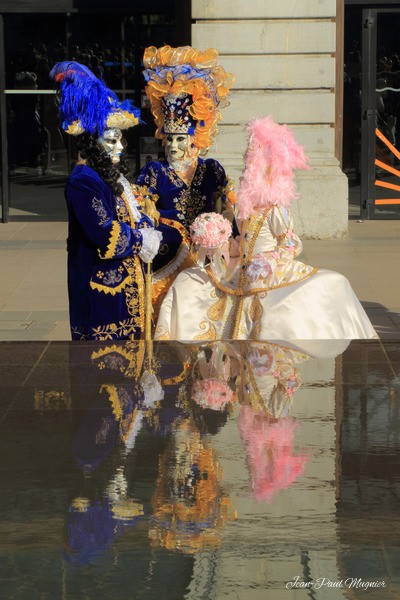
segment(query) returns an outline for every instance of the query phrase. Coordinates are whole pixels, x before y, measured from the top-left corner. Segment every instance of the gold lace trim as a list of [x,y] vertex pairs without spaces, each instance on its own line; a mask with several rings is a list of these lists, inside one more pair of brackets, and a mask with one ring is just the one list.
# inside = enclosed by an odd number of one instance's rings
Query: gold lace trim
[[[127,363],[129,364],[129,368],[126,369],[125,374],[128,375],[132,370],[134,371],[133,376],[138,377],[141,371],[143,363],[146,347],[143,341],[134,341],[135,347],[130,347],[126,345],[120,346],[115,344],[102,348],[98,351],[94,351],[91,355],[91,360],[95,361],[106,356],[114,353],[119,355],[126,359]],[[137,347],[137,351],[133,348]]]
[[110,235],[110,239],[105,252],[103,256],[99,250],[99,254],[100,258],[105,259],[109,259],[114,257],[118,240],[121,232],[120,225],[118,221],[114,221],[111,230]]
[[239,336],[239,332],[241,317],[242,312],[243,308],[244,297],[243,296],[237,299],[236,317],[235,318],[233,331],[232,335],[232,339],[237,339]]
[[[242,290],[245,279],[247,275],[247,267],[252,258],[254,247],[264,222],[266,220],[268,213],[272,210],[272,206],[263,212],[262,217],[256,220],[255,224],[252,223],[252,217],[250,217],[250,228],[253,230],[249,232],[252,236],[250,241],[248,245],[248,251],[246,257],[246,261],[243,263],[241,263],[241,270],[239,284],[239,289]],[[245,239],[243,234],[240,238],[240,242],[239,246],[240,256],[243,256]],[[245,264],[246,269],[242,268]]]
[[186,242],[182,242],[177,251],[176,255],[165,265],[154,272],[154,282],[160,281],[174,274],[177,269],[181,267],[190,257],[191,261],[190,267],[194,264],[190,253],[189,248]]
[[176,229],[180,232],[184,240],[186,241],[190,238],[188,238],[188,233],[184,225],[173,219],[171,219],[164,217],[160,217],[160,222]]
[[112,407],[112,411],[115,418],[118,422],[122,417],[122,411],[121,406],[119,401],[117,387],[114,385],[103,385],[101,390],[105,389],[109,396],[109,399]]
[[[117,386],[111,385],[105,385],[100,389],[105,389],[108,394],[112,409],[115,420],[119,422],[122,427],[123,421],[124,417],[121,400],[120,400]],[[129,433],[132,428],[137,416],[138,410],[137,405],[132,412],[128,415],[129,421],[129,425],[125,434],[121,433],[121,437],[123,441],[126,441]]]
[[207,265],[206,270],[213,284],[220,290],[230,295],[235,296],[248,296],[270,291],[276,289],[293,285],[300,282],[317,273],[319,268],[313,268],[310,272],[299,278],[294,281],[288,282],[283,283],[268,287],[258,288],[254,288],[250,290],[245,291],[232,289],[220,283],[216,277],[212,272],[209,266]]
[[120,292],[130,283],[131,283],[131,278],[132,277],[128,276],[117,286],[114,288],[109,287],[92,281],[90,281],[90,287],[106,294],[109,294],[114,295]]
[[187,371],[191,368],[192,364],[192,360],[190,358],[185,360],[183,364],[183,369],[181,373],[180,374],[170,378],[163,379],[161,382],[162,385],[171,385],[182,382],[187,376]]

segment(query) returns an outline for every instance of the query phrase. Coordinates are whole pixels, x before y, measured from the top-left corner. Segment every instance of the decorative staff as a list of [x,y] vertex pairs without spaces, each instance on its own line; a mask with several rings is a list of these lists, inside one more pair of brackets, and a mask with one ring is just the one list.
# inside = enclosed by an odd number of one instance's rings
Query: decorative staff
[[151,335],[152,318],[152,261],[148,261],[147,265],[145,277],[145,340],[147,352],[148,368],[148,372],[153,372],[153,367],[152,365],[153,361],[152,334]]
[[[153,300],[152,264],[152,261],[148,261],[145,276],[145,336],[146,350],[148,362],[148,371],[153,373],[153,357],[152,334]],[[141,199],[142,209],[145,214],[151,219],[155,227],[157,227],[159,222],[159,213],[155,206],[158,199],[157,194],[151,194],[145,186],[133,186]]]

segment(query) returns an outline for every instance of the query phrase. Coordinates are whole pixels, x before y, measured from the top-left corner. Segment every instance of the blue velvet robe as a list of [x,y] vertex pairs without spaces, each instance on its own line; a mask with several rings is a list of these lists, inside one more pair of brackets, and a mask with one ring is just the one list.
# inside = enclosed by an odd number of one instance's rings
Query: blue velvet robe
[[68,288],[72,339],[77,340],[89,339],[98,340],[126,339],[139,336],[144,329],[144,283],[142,265],[138,255],[142,247],[142,236],[140,229],[144,227],[153,227],[151,222],[144,214],[138,224],[133,221],[128,202],[122,197],[115,197],[111,190],[94,170],[86,165],[77,165],[69,176],[65,190],[69,219],[69,228],[67,244],[68,256]]
[[176,276],[188,253],[188,234],[189,226],[200,213],[216,211],[220,212],[226,201],[226,189],[228,182],[225,171],[219,162],[211,158],[205,160],[198,157],[198,163],[196,171],[189,186],[185,183],[168,164],[167,160],[163,160],[146,164],[141,171],[136,182],[139,186],[146,186],[152,194],[158,195],[156,207],[160,214],[160,221],[158,229],[163,235],[159,253],[153,261],[154,282],[160,281],[174,273]]

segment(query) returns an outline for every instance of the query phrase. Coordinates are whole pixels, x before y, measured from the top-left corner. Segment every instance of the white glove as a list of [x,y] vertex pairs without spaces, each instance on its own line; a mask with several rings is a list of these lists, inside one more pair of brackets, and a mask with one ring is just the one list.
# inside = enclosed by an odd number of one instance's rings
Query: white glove
[[141,228],[140,231],[142,235],[142,248],[139,253],[139,257],[146,263],[150,262],[155,257],[158,252],[162,236],[161,232],[151,228]]

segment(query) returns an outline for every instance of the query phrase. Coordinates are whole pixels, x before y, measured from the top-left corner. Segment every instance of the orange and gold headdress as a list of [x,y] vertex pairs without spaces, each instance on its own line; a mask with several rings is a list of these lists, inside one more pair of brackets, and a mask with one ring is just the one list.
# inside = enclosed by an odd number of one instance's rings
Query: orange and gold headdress
[[234,76],[224,70],[217,60],[218,52],[214,49],[200,51],[188,46],[174,48],[164,46],[158,49],[153,46],[145,49],[143,61],[145,68],[143,73],[147,84],[145,89],[157,127],[156,137],[162,139],[169,133],[180,133],[194,135],[193,144],[204,153],[210,148],[217,134],[217,125],[221,117],[220,109],[228,104],[227,97],[234,81]]

